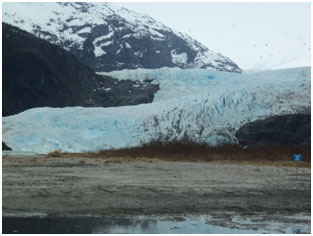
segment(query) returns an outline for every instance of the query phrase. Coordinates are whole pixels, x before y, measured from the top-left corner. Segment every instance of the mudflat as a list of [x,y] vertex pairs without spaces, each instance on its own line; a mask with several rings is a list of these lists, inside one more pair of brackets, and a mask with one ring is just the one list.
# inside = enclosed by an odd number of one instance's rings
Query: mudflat
[[91,216],[96,217],[150,215],[166,215],[176,217],[182,217],[186,215],[210,215],[211,223],[223,226],[230,226],[232,219],[238,217],[251,220],[255,219],[259,222],[273,221],[287,224],[296,223],[310,226],[311,200],[311,168],[298,168],[297,175],[295,167],[244,164],[240,163],[235,164],[212,162],[180,162],[151,160],[123,161],[103,160],[94,158],[70,157],[24,156],[3,156],[3,184],[2,191],[3,217],[37,216],[58,217]]

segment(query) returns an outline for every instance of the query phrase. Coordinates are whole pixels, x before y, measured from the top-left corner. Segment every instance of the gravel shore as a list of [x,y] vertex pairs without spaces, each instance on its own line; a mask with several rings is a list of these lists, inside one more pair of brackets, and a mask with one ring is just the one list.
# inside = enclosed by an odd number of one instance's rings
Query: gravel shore
[[210,215],[210,223],[229,227],[235,217],[263,222],[271,221],[288,224],[296,222],[309,227],[311,219],[311,168],[299,168],[297,177],[295,167],[269,166],[234,164],[187,162],[167,162],[163,161],[114,163],[98,159],[71,157],[62,158],[58,157],[32,156],[23,157],[13,156],[3,156],[3,169],[2,200],[4,217],[16,216],[20,217],[27,216],[71,217],[76,216],[106,216],[166,215],[178,218],[188,215]]

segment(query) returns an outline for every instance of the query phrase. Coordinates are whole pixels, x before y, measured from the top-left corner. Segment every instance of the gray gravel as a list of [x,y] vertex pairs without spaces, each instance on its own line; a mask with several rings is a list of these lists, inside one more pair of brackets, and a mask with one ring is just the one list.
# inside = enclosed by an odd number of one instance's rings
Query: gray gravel
[[289,224],[292,220],[305,225],[310,225],[311,199],[311,168],[299,168],[297,179],[295,175],[295,168],[283,167],[209,163],[185,162],[148,162],[104,163],[98,159],[68,158],[22,157],[4,156],[3,161],[3,194],[2,198],[3,210],[3,216],[104,216],[167,215],[171,216],[202,215],[210,215],[211,223],[227,226],[227,219],[237,217],[250,220],[257,217],[258,222],[272,221]]

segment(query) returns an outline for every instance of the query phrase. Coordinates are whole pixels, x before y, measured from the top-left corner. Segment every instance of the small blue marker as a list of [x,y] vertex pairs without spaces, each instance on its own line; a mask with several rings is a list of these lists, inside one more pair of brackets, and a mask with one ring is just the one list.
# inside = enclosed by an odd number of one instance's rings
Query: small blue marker
[[300,154],[294,154],[294,159],[292,159],[296,162],[296,179],[298,179],[298,164],[297,163],[300,161],[302,161],[302,155]]
[[294,159],[292,160],[297,161],[302,161],[302,155],[300,154],[294,154]]

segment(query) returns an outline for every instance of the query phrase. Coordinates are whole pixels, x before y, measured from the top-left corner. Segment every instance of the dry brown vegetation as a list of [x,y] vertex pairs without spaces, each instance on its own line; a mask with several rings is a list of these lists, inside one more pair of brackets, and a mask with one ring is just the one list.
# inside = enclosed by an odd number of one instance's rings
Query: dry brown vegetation
[[[179,161],[216,162],[235,163],[233,162],[250,163],[271,164],[276,163],[280,165],[287,165],[310,166],[311,158],[311,152],[310,147],[289,147],[277,146],[255,147],[250,147],[244,148],[237,145],[227,145],[212,147],[205,144],[200,144],[189,142],[172,142],[170,143],[155,142],[139,147],[127,148],[115,150],[105,150],[97,152],[81,153],[69,154],[71,153],[62,153],[63,157],[76,155],[77,156],[87,158],[96,158],[99,162],[106,163],[117,163],[133,161]],[[298,163],[293,163],[293,155],[301,153],[303,161]]]
[[62,157],[63,155],[61,151],[59,150],[54,150],[54,151],[47,154],[46,156],[49,157]]

